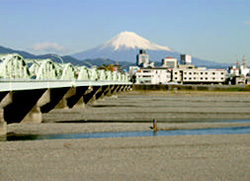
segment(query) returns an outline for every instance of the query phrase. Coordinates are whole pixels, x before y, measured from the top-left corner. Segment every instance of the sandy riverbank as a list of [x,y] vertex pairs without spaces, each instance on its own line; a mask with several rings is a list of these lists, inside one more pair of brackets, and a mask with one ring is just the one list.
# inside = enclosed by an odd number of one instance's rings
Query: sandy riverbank
[[231,127],[250,126],[249,122],[242,123],[236,122],[228,122],[229,120],[240,119],[250,119],[250,93],[246,92],[193,92],[182,91],[178,92],[158,91],[149,91],[143,92],[135,91],[109,97],[99,100],[94,104],[85,106],[85,108],[63,109],[56,109],[47,114],[43,114],[43,122],[48,124],[14,124],[8,125],[8,133],[17,134],[49,134],[72,133],[110,132],[127,131],[140,131],[149,130],[154,118],[158,120],[158,129],[197,129],[206,128]]
[[249,134],[245,135],[223,135],[189,136],[149,137],[125,138],[86,139],[72,140],[54,140],[15,142],[0,142],[0,176],[1,180],[248,180],[250,176],[249,168],[250,162],[249,157],[250,151]]
[[142,92],[137,91],[133,92],[125,93],[117,96],[108,97],[98,101],[94,106],[86,106],[85,109],[58,110],[54,110],[49,113],[44,115],[44,122],[75,121],[103,121],[136,122],[151,122],[154,118],[161,122],[182,122],[216,120],[250,119],[250,92],[194,92],[180,91],[175,93],[166,91],[152,91]]
[[[0,142],[0,180],[246,180],[250,177],[249,170],[250,134],[242,135],[219,135],[144,137],[130,138],[111,138],[64,140],[22,141],[10,142]],[[147,92],[139,92],[135,91],[106,98],[98,101],[93,106],[87,106],[83,109],[56,110],[44,115],[44,124],[14,124],[8,125],[8,132],[14,134],[50,134],[131,131],[150,130],[153,118],[159,119],[158,127],[162,129],[187,129],[249,126],[249,122],[228,122],[228,120],[241,119],[250,119],[250,93],[220,92],[163,92],[159,91]]]

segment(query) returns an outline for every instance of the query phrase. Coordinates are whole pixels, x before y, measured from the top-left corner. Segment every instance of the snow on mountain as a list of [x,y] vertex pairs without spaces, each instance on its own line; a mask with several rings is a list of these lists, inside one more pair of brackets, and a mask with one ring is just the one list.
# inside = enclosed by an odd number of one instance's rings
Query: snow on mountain
[[107,41],[101,45],[95,48],[71,55],[73,57],[81,60],[89,58],[91,59],[98,58],[107,58],[112,59],[119,62],[124,61],[135,62],[136,54],[138,54],[140,48],[141,49],[145,49],[148,53],[149,51],[158,52],[162,52],[159,55],[165,54],[164,55],[163,57],[151,57],[153,61],[158,61],[166,55],[172,54],[171,55],[175,54],[175,52],[171,49],[169,47],[157,45],[142,37],[133,32],[129,32],[125,31],[126,32],[122,32],[111,39]]
[[148,40],[140,36],[133,32],[129,32],[125,31],[126,32],[122,32],[110,40],[106,42],[102,45],[100,46],[100,50],[111,47],[115,50],[114,51],[124,48],[130,49],[128,48],[134,49],[139,48],[137,49],[155,50],[160,50],[173,51],[168,47],[161,46],[151,42]]
[[[171,48],[165,46],[161,46],[151,42],[148,40],[140,36],[133,32],[129,32],[125,31],[117,35],[111,39],[107,41],[101,45],[94,48],[71,55],[69,55],[79,60],[90,59],[95,59],[99,58],[106,59],[110,59],[119,62],[127,62],[136,63],[136,56],[139,52],[139,49],[145,49],[148,55],[149,55],[150,61],[159,62],[164,58],[169,56],[175,58],[180,59],[180,53],[172,50]],[[197,66],[207,66],[209,67],[214,66],[220,67],[225,65],[210,61],[202,60],[198,58],[192,57],[192,63]]]

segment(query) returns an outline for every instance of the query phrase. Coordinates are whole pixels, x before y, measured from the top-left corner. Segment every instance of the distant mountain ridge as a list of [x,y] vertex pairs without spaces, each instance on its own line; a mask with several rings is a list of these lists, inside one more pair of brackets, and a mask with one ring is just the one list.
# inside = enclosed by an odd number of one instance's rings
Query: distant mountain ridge
[[[61,58],[63,59],[64,63],[70,63],[76,66],[85,66],[89,67],[96,66],[101,66],[104,64],[108,65],[111,64],[116,64],[116,61],[109,59],[98,58],[94,59],[89,59],[81,60],[81,61],[70,56],[62,56]],[[61,60],[57,57],[52,54],[36,55],[23,51],[15,50],[1,46],[0,47],[0,54],[5,54],[16,53],[20,55],[25,59],[51,59],[52,61],[61,63]],[[122,65],[123,69],[129,69],[129,66],[134,66],[135,64],[136,63],[126,62],[119,62],[120,65]]]
[[[9,49],[11,48],[6,48],[2,46],[0,46],[0,54],[3,54],[16,53],[20,55],[25,59],[50,59],[56,62],[59,62],[60,64],[61,60],[56,56],[58,55],[53,54],[35,55],[24,51]],[[91,63],[92,60],[88,59],[89,60],[83,60],[81,61],[70,56],[62,56],[61,58],[63,59],[64,63],[71,63],[74,65],[85,66],[90,67],[97,64],[95,64]],[[99,61],[99,64],[106,62],[102,59],[97,59],[93,60],[94,63],[98,63]],[[116,62],[111,60],[110,61],[106,63],[109,63],[111,62],[114,63]],[[99,66],[98,64],[96,65]]]
[[[136,63],[136,56],[140,49],[145,49],[151,61],[158,62],[164,58],[169,56],[175,58],[180,59],[180,53],[175,51],[168,47],[164,46],[158,45],[138,35],[133,32],[122,32],[111,39],[98,46],[94,48],[71,55],[73,57],[79,60],[84,59],[105,58],[115,60],[118,62],[131,62]],[[229,64],[213,62],[213,61],[202,60],[196,57],[192,57],[192,64],[199,66],[204,66],[212,68],[216,68],[227,67]]]

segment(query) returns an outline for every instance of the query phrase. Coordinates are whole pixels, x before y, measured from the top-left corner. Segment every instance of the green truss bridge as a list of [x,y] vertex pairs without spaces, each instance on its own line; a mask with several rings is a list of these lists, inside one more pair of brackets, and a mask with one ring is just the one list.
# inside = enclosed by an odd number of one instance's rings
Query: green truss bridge
[[85,104],[96,100],[104,96],[111,95],[117,92],[131,90],[132,85],[127,74],[122,74],[118,72],[113,72],[105,70],[99,70],[95,68],[88,68],[84,66],[74,66],[69,63],[56,63],[49,59],[38,60],[32,59],[25,59],[21,56],[17,54],[8,54],[4,55],[0,55],[0,135],[6,134],[7,130],[6,125],[12,123],[40,123],[42,120],[42,114],[50,111],[56,108],[72,108],[78,106],[84,107]]

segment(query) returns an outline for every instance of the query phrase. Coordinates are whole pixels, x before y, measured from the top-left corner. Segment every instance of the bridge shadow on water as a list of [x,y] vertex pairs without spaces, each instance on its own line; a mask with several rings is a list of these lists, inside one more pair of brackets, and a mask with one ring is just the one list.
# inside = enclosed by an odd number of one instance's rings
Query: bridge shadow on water
[[79,139],[100,138],[108,138],[129,137],[142,137],[163,136],[170,136],[191,135],[215,135],[236,134],[250,134],[250,127],[246,126],[248,127],[239,127],[217,128],[200,129],[178,130],[156,131],[143,131],[121,132],[101,132],[89,133],[67,134],[61,134],[39,135],[15,135],[11,134],[7,135],[5,139],[1,140],[0,141],[17,141],[36,140],[40,140],[61,139]]

